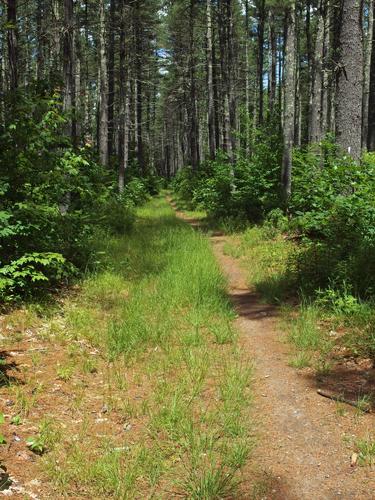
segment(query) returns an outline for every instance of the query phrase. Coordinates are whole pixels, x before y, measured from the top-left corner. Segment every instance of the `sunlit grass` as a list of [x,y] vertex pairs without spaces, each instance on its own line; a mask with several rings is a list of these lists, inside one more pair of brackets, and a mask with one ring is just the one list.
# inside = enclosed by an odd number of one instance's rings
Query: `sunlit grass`
[[[65,323],[60,329],[61,339],[84,339],[99,349],[106,362],[104,399],[108,410],[123,414],[124,421],[136,419],[141,430],[134,438],[131,432],[94,440],[83,433],[73,441],[66,436],[65,442],[46,457],[46,465],[58,491],[68,494],[78,488],[87,495],[125,498],[179,495],[190,498],[221,498],[235,495],[238,485],[238,471],[246,464],[253,445],[250,403],[251,366],[245,363],[237,346],[237,333],[231,324],[235,316],[226,294],[226,282],[216,262],[207,238],[179,220],[164,200],[157,198],[138,211],[138,221],[132,234],[102,241],[102,261],[96,273],[89,276],[82,284],[80,293],[66,303],[64,313]],[[97,363],[83,360],[79,352],[72,352],[73,357],[83,373],[96,375]],[[135,388],[141,395],[135,399],[131,395]],[[75,406],[80,409],[83,402],[78,398]]]

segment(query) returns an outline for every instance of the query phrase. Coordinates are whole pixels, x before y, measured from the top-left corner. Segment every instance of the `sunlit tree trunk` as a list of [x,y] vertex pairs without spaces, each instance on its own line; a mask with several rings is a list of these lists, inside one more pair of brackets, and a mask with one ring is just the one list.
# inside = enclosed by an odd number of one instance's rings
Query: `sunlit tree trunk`
[[108,165],[108,87],[107,70],[106,39],[105,18],[106,20],[104,0],[100,0],[99,7],[100,20],[99,31],[99,43],[100,47],[99,60],[100,90],[99,107],[99,157],[102,164],[106,166]]
[[337,79],[336,106],[336,135],[337,141],[343,150],[348,152],[358,162],[361,156],[362,116],[363,67],[363,50],[361,36],[361,15],[360,0],[341,0],[341,12],[339,42],[339,67]]
[[71,137],[75,138],[75,120],[73,115],[74,111],[73,109],[75,98],[75,86],[74,67],[73,28],[74,30],[73,23],[74,22],[73,15],[73,0],[64,0],[64,22],[63,45],[63,80],[64,84],[63,99],[64,112],[70,113],[69,122],[70,123],[68,132]]
[[294,143],[295,101],[295,91],[296,69],[295,61],[296,57],[296,13],[294,2],[287,11],[286,23],[287,27],[285,51],[284,74],[284,113],[283,136],[283,153],[282,172],[281,179],[284,199],[287,201],[291,194],[292,168],[292,151]]
[[215,127],[215,111],[214,100],[213,77],[213,66],[212,55],[213,51],[212,32],[211,2],[212,0],[207,0],[206,6],[207,26],[207,72],[208,94],[208,129],[209,147],[210,157],[212,160],[215,156],[216,150]]
[[257,67],[258,77],[258,96],[259,100],[258,105],[258,123],[261,124],[263,123],[264,113],[264,90],[263,88],[264,84],[263,80],[264,74],[264,37],[265,15],[265,0],[258,0],[259,5],[258,10],[258,63]]
[[373,46],[374,24],[374,0],[369,0],[368,5],[368,31],[366,39],[365,50],[364,76],[363,93],[363,112],[362,123],[363,121],[362,130],[362,148],[365,149],[367,148],[368,137],[369,127],[369,107],[370,85],[370,74]]
[[316,143],[322,139],[322,105],[323,75],[323,54],[324,32],[324,14],[321,7],[318,14],[318,25],[315,45],[314,58],[314,62],[312,72],[311,101],[310,126],[309,129],[310,134],[309,138],[309,142]]
[[[367,145],[369,151],[375,151],[375,23],[373,23],[373,28],[371,36],[371,43],[372,47],[371,54],[370,70],[369,89],[369,97],[368,120],[368,132]],[[372,7],[373,9],[375,9],[374,1]]]
[[273,116],[276,97],[276,89],[277,85],[276,76],[276,60],[277,56],[276,51],[277,51],[276,42],[275,21],[275,17],[272,8],[269,13],[269,48],[270,52],[269,71],[269,114],[271,118]]
[[108,48],[108,156],[111,157],[114,153],[114,116],[115,94],[115,48],[116,12],[116,5],[115,0],[111,0],[110,5],[109,25]]

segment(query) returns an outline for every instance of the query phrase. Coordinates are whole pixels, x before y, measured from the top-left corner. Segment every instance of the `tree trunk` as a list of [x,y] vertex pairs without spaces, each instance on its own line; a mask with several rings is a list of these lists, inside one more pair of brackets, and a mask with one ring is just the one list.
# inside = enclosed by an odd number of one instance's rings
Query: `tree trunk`
[[296,19],[295,2],[287,9],[286,23],[287,27],[285,51],[284,74],[284,114],[283,137],[283,152],[282,173],[281,178],[284,200],[287,202],[291,194],[292,166],[292,153],[294,142],[295,103],[295,91],[296,69],[295,61],[296,59]]
[[124,191],[126,171],[128,167],[129,151],[129,139],[130,117],[130,85],[128,67],[129,57],[128,59],[126,30],[127,0],[121,0],[120,37],[119,66],[119,88],[120,108],[119,147],[119,164],[118,187],[120,193]]
[[237,148],[236,141],[237,121],[235,88],[236,64],[236,57],[234,49],[234,36],[233,13],[233,4],[232,0],[226,0],[226,20],[227,24],[226,35],[227,69],[227,88],[229,111],[229,138],[231,145],[230,149],[231,153],[229,158],[232,163],[236,160],[234,154]]
[[42,82],[44,77],[44,44],[43,21],[43,16],[45,15],[44,4],[44,0],[37,0],[36,9],[36,17],[37,39],[36,74],[36,78],[38,82]]
[[64,25],[63,48],[63,80],[64,84],[63,101],[63,108],[65,112],[70,114],[69,120],[70,124],[68,128],[68,136],[69,134],[73,139],[75,135],[75,121],[73,115],[74,111],[73,109],[75,97],[75,84],[73,62],[74,55],[73,42],[73,29],[74,24],[73,15],[73,0],[64,0]]
[[208,133],[210,158],[214,159],[216,152],[215,123],[214,89],[213,88],[213,63],[212,59],[213,55],[212,28],[211,3],[211,0],[207,0],[206,5],[207,27],[207,73],[208,95]]
[[99,109],[99,155],[100,161],[104,166],[108,166],[108,91],[107,68],[107,61],[105,41],[106,40],[105,31],[106,33],[105,24],[105,9],[104,0],[100,0],[99,7],[100,18],[99,35],[100,54],[99,55],[100,92]]
[[249,40],[250,36],[249,21],[249,0],[246,0],[245,3],[245,65],[245,112],[246,130],[245,141],[246,155],[249,156],[250,154],[250,137],[251,133],[250,120],[250,72],[249,49]]
[[314,61],[312,71],[312,95],[309,133],[310,131],[309,140],[310,143],[317,143],[321,141],[322,137],[322,100],[323,78],[323,54],[324,32],[324,13],[321,7],[318,13],[318,25],[315,46]]
[[363,79],[363,50],[361,38],[361,9],[359,0],[341,0],[341,10],[339,42],[339,63],[337,79],[336,106],[336,133],[337,141],[341,148],[346,151],[358,162],[361,156],[362,101]]
[[[307,67],[307,87],[308,91],[307,110],[307,142],[310,142],[311,133],[312,109],[313,94],[314,80],[314,60],[312,42],[311,15],[311,0],[307,0],[306,5],[305,29],[306,37],[306,45]],[[320,10],[320,6],[318,6],[317,13],[318,15]]]
[[258,73],[258,87],[259,97],[258,110],[258,122],[261,126],[263,122],[264,112],[264,90],[263,88],[264,84],[263,80],[264,64],[264,37],[265,15],[265,0],[259,0],[258,17],[258,59],[257,63]]
[[109,27],[108,46],[108,153],[109,159],[114,153],[114,112],[115,90],[115,74],[114,76],[115,68],[114,69],[115,61],[115,40],[116,18],[116,7],[115,0],[111,0],[110,5]]
[[269,16],[269,40],[270,54],[269,87],[269,114],[272,119],[272,115],[273,117],[276,97],[276,89],[277,85],[276,74],[276,59],[277,55],[276,53],[277,49],[276,42],[275,21],[275,17],[272,9],[270,9]]
[[142,57],[143,46],[141,24],[141,13],[140,0],[136,0],[135,28],[136,58],[136,93],[136,131],[137,157],[138,163],[141,173],[145,173],[144,155],[143,146],[143,87]]
[[189,140],[190,144],[190,158],[192,169],[197,170],[199,163],[199,148],[198,141],[199,133],[197,117],[197,103],[196,80],[196,71],[195,67],[196,63],[195,56],[194,22],[195,10],[195,0],[190,0],[189,27],[190,55],[189,67],[190,77],[190,101],[189,105],[190,115],[190,136]]
[[10,90],[13,91],[17,89],[18,85],[18,55],[17,24],[17,0],[8,0],[7,11],[7,33],[8,55],[9,77],[9,82]]
[[53,18],[52,25],[52,55],[50,69],[50,80],[55,86],[58,81],[61,74],[61,67],[60,63],[61,57],[61,27],[60,25],[61,21],[60,8],[61,2],[58,0],[52,0],[52,14]]
[[[369,130],[369,112],[370,90],[371,63],[373,55],[374,20],[374,8],[375,4],[374,0],[369,0],[368,5],[368,31],[366,49],[366,53],[364,71],[364,78],[363,101],[363,119],[362,142],[362,148],[367,149]],[[374,104],[372,102],[372,107]]]
[[[371,43],[372,45],[371,57],[370,74],[369,99],[369,107],[368,130],[368,141],[367,145],[369,151],[375,151],[375,23],[373,27]],[[375,5],[373,1],[374,16],[375,14]]]

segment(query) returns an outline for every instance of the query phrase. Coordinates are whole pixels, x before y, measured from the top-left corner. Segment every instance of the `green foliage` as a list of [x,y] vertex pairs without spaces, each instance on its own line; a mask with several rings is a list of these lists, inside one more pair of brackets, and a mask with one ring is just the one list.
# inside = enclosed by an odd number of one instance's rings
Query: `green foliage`
[[300,253],[296,264],[301,286],[310,293],[317,289],[329,286],[340,290],[345,284],[351,288],[354,295],[366,298],[373,296],[375,289],[375,154],[367,154],[359,166],[347,158],[328,155],[324,160],[308,151],[296,153],[294,188],[289,211],[294,215],[291,224],[292,229],[304,235],[305,250]]
[[180,199],[184,202],[186,207],[203,209],[216,218],[232,218],[255,221],[260,220],[271,210],[279,205],[279,185],[278,174],[281,157],[280,143],[277,136],[260,131],[256,139],[257,145],[250,159],[240,152],[235,164],[230,164],[224,154],[220,153],[214,161],[208,161],[203,164],[198,172],[193,172],[191,168],[186,168],[179,171],[171,185]]
[[120,197],[115,195],[115,174],[97,164],[92,148],[73,149],[63,133],[65,120],[58,95],[47,98],[20,92],[16,103],[12,102],[11,112],[0,132],[0,300],[6,302],[28,298],[38,293],[49,292],[77,275],[97,260],[95,253],[95,241],[97,231],[125,234],[130,231],[134,219],[133,208],[146,200],[150,192],[155,193],[159,187],[157,177],[150,175],[143,181],[129,171],[124,192]]

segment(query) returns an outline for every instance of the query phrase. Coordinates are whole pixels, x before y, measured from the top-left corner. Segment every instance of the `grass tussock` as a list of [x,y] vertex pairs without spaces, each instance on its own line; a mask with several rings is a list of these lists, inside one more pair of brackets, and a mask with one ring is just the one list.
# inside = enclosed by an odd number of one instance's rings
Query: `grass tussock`
[[[208,240],[177,219],[164,200],[157,198],[138,211],[138,221],[132,235],[119,238],[110,238],[102,242],[102,258],[96,273],[87,278],[75,298],[65,303],[62,319],[51,321],[47,335],[62,342],[82,341],[98,350],[106,366],[103,400],[109,412],[114,413],[126,424],[121,435],[87,436],[90,415],[81,415],[81,428],[73,437],[63,434],[59,442],[43,459],[50,478],[59,494],[80,493],[94,498],[108,496],[119,498],[181,496],[199,499],[234,497],[239,484],[239,472],[246,463],[253,444],[251,420],[249,416],[251,397],[251,367],[244,362],[237,346],[237,336],[232,324],[234,313],[226,296],[226,283],[213,256]],[[57,377],[68,384],[78,363],[83,373],[95,375],[98,365],[73,352],[72,357],[75,363],[57,367]],[[82,412],[82,401],[77,390],[76,407]]]

